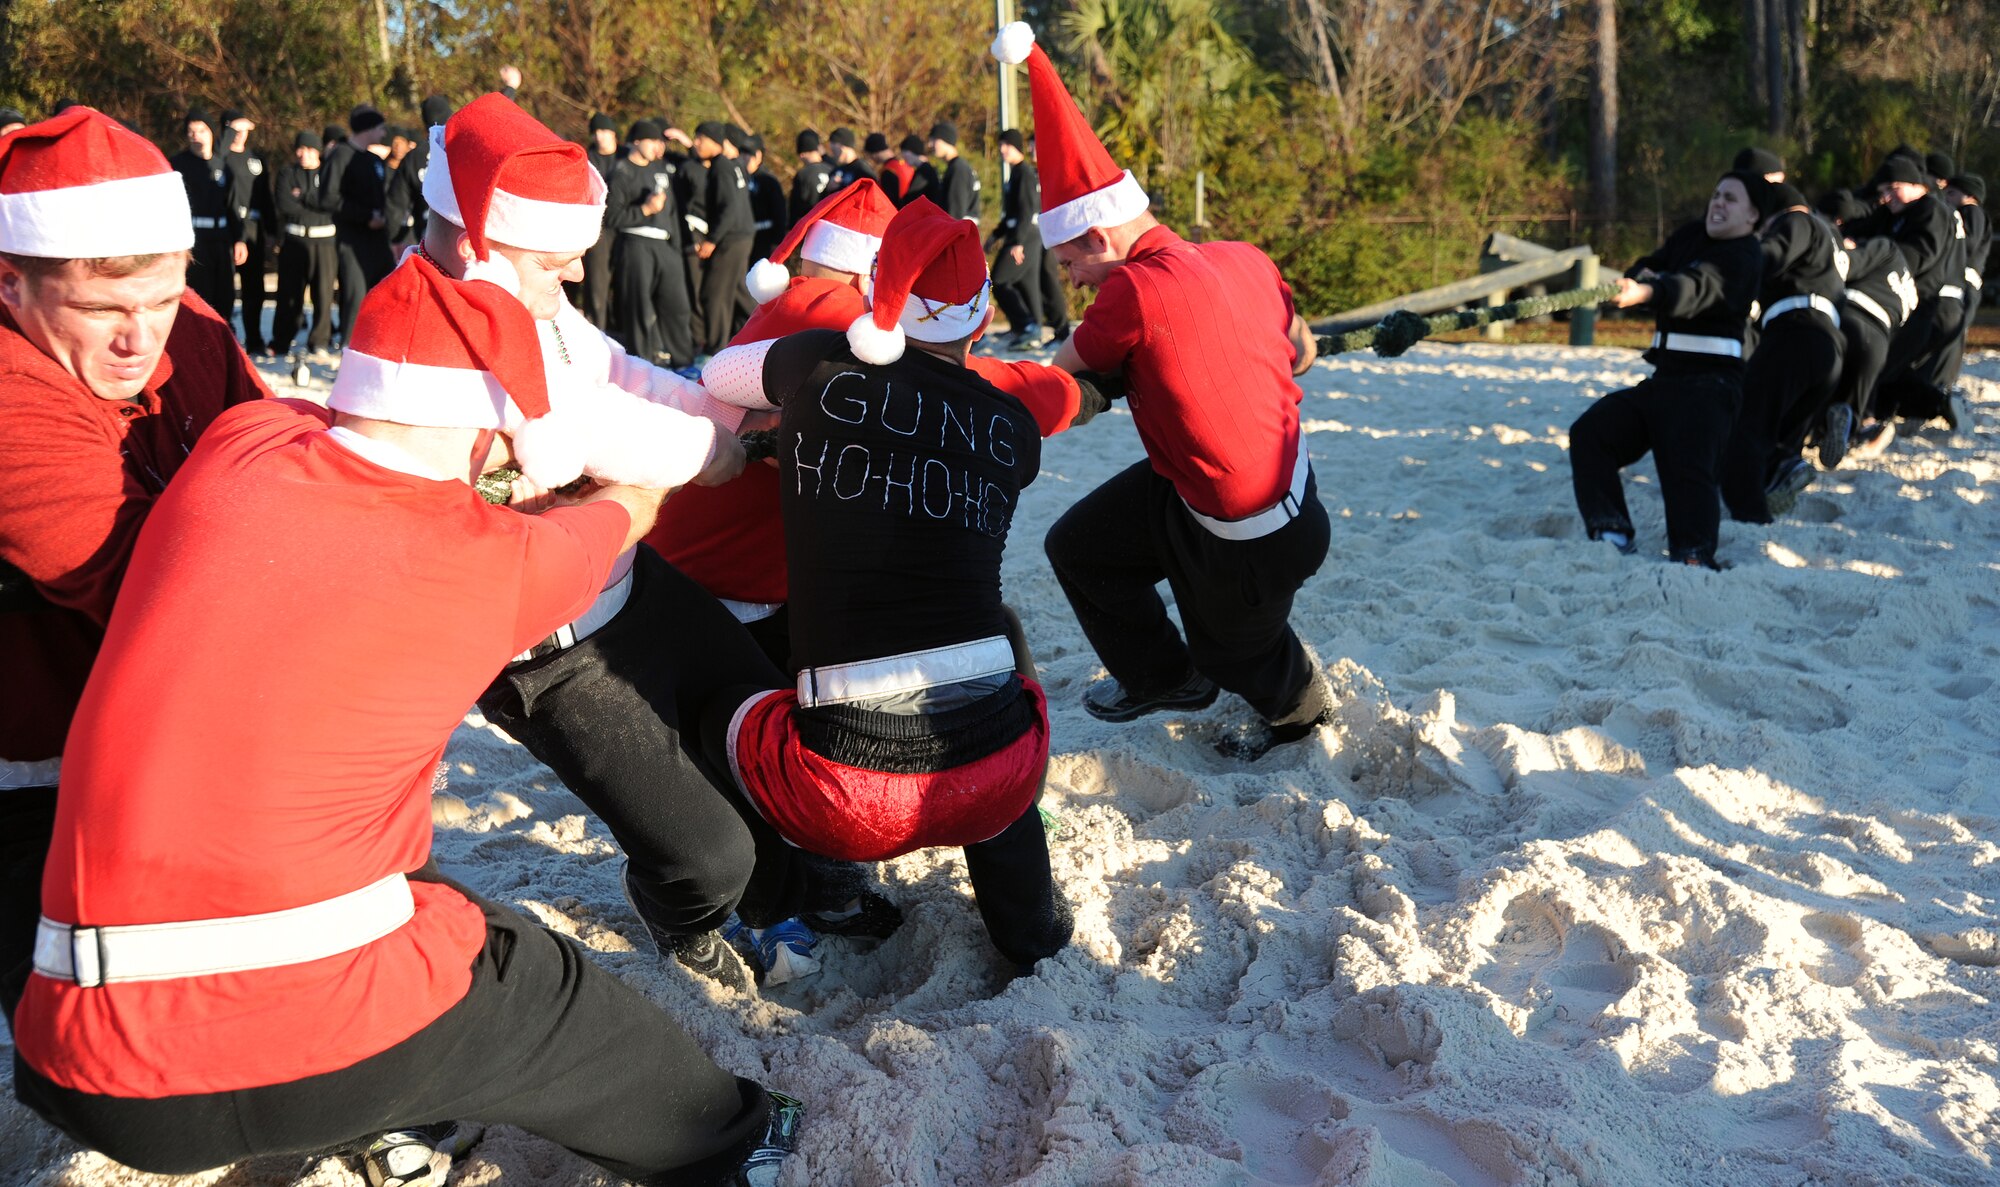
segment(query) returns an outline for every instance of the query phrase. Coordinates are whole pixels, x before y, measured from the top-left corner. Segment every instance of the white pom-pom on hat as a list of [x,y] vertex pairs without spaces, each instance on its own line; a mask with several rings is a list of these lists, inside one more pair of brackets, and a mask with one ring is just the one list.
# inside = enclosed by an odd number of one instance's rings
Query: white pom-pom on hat
[[766,304],[784,293],[790,284],[791,275],[785,267],[766,258],[758,261],[749,269],[745,282],[749,292],[759,305]]
[[514,456],[522,474],[537,486],[550,490],[566,485],[583,475],[590,450],[590,426],[587,418],[561,408],[552,408],[549,412],[518,425],[510,433]]
[[885,330],[877,324],[873,312],[863,315],[852,324],[847,332],[848,341],[856,357],[864,362],[877,365],[885,365],[899,359],[905,351],[906,337],[900,325]]
[[1035,43],[1035,36],[1031,27],[1025,22],[1015,21],[1002,28],[992,43],[991,50],[993,56],[1001,63],[1019,65],[1027,60]]

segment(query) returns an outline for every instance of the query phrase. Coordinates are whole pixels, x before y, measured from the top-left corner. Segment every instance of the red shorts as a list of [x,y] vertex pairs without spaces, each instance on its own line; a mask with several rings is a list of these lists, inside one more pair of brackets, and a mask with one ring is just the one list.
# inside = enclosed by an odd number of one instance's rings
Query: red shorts
[[1033,698],[1036,725],[991,755],[946,770],[917,773],[888,773],[837,763],[803,746],[796,727],[797,696],[794,690],[777,690],[745,702],[732,725],[730,752],[736,778],[760,813],[792,843],[823,856],[854,861],[884,860],[923,848],[965,845],[991,839],[1019,819],[1036,802],[1049,753],[1049,731],[1045,695],[1038,681],[1023,679],[1024,692]]

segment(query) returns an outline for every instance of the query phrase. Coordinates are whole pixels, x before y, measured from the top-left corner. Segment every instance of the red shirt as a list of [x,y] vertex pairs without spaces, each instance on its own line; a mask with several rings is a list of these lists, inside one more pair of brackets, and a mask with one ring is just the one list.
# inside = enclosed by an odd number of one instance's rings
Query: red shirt
[[[486,505],[466,483],[414,477],[360,458],[324,432],[332,414],[302,401],[270,400],[235,408],[217,420],[147,520],[71,733],[42,893],[44,914],[57,921],[99,926],[240,917],[320,902],[424,865],[430,854],[432,775],[462,714],[507,661],[594,601],[631,524],[625,509],[606,502],[529,516]],[[264,1086],[347,1067],[412,1035],[463,997],[486,932],[482,911],[448,886],[413,882],[416,916],[386,937],[331,958],[268,969],[88,988],[33,975],[16,1019],[19,1053],[55,1083],[90,1093],[143,1098]]]
[[915,169],[898,155],[885,163],[881,171],[896,178],[896,188],[889,195],[893,201],[899,205],[903,204],[908,200],[911,183],[915,175]]
[[1295,354],[1287,334],[1294,314],[1291,291],[1270,259],[1252,245],[1230,242],[1191,244],[1161,225],[1140,236],[1124,265],[1111,271],[1072,337],[1086,368],[1107,373],[1123,371],[1128,387],[1127,403],[1154,470],[1171,481],[1182,499],[1196,511],[1218,519],[1242,519],[1277,503],[1289,488],[1299,446],[1298,409],[1301,392],[1291,373]]
[[26,573],[53,608],[24,614],[0,614],[0,656],[6,656],[6,679],[0,679],[0,760],[34,761],[58,756],[140,528],[155,500],[181,465],[198,437],[227,406],[270,395],[223,321],[188,289],[153,377],[135,401],[104,401],[23,335],[10,315],[0,307],[0,482],[0,558]]

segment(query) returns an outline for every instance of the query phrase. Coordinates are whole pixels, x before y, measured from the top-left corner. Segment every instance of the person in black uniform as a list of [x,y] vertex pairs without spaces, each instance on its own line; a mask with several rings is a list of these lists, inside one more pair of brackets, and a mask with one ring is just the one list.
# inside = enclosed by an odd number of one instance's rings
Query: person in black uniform
[[[609,329],[612,282],[612,255],[618,231],[606,224],[597,242],[583,256],[584,280],[574,285],[568,285],[570,299],[591,323],[601,329]],[[601,112],[592,115],[589,125],[590,142],[587,146],[588,159],[609,187],[615,169],[622,156],[616,126],[610,116]]]
[[1964,323],[1968,331],[1974,322],[1983,298],[1983,275],[1990,252],[1994,226],[1982,207],[1986,194],[1986,183],[1981,175],[1966,173],[1951,179],[1946,200],[1955,204],[1965,229],[1967,258],[1965,271],[1966,305]]
[[864,177],[880,182],[870,162],[859,153],[855,133],[850,129],[842,127],[833,130],[828,139],[833,154],[834,176],[829,192],[837,190]]
[[920,197],[927,197],[936,202],[940,195],[940,179],[936,170],[924,155],[924,141],[913,133],[903,138],[899,146],[901,160],[910,168],[911,176],[898,202],[898,206],[907,205]]
[[242,339],[246,352],[254,356],[269,354],[262,323],[265,304],[265,275],[273,245],[270,229],[276,221],[269,178],[262,156],[249,151],[248,140],[256,125],[243,114],[234,110],[223,112],[222,123],[230,138],[224,154],[230,181],[230,201],[242,230],[243,258],[237,269],[240,292]]
[[187,274],[187,284],[227,322],[232,316],[235,304],[235,268],[248,257],[242,241],[242,222],[231,203],[231,186],[226,157],[216,151],[216,119],[207,112],[199,109],[189,112],[185,124],[187,147],[175,155],[169,163],[179,173],[187,192],[195,238]]
[[[746,258],[744,269],[747,275],[749,260],[757,258],[755,248],[760,231],[753,160],[753,148],[759,143],[744,129],[733,123],[725,123],[724,128],[723,155],[735,163],[746,183],[746,200],[750,210],[752,247]],[[732,337],[756,311],[757,303],[740,277],[733,290]],[[778,191],[781,205],[783,192],[781,187]]]
[[389,176],[385,186],[384,213],[393,258],[399,258],[402,250],[421,241],[428,219],[428,205],[423,195],[423,182],[429,166],[430,141],[429,128],[442,126],[454,112],[450,101],[441,95],[432,95],[424,100],[420,108],[420,128],[411,130],[411,146]]
[[957,147],[958,131],[951,121],[937,121],[930,130],[927,142],[927,151],[932,158],[944,162],[941,170],[938,202],[947,213],[955,218],[965,218],[978,222],[981,211],[981,184],[974,170],[961,156]]
[[898,158],[896,152],[890,148],[886,135],[878,130],[867,133],[862,145],[861,153],[878,185],[894,205],[902,206],[903,182],[899,171],[888,166]]
[[748,313],[739,314],[738,291],[749,301],[745,283],[754,237],[754,217],[750,207],[749,184],[740,160],[725,153],[726,128],[710,120],[697,126],[693,152],[707,167],[705,183],[700,189],[698,216],[704,228],[700,233],[696,251],[703,268],[700,292],[702,330],[701,349],[710,355],[726,346]]
[[819,135],[815,130],[807,129],[799,132],[795,139],[795,151],[801,163],[794,176],[790,192],[788,216],[791,222],[796,223],[829,192],[833,181],[834,169],[825,162]]
[[1781,158],[1768,150],[1752,146],[1740,150],[1733,160],[1732,171],[1741,174],[1753,175],[1769,183],[1781,183],[1786,180],[1785,167]]
[[1922,421],[1942,415],[1954,429],[1969,423],[1969,404],[1957,393],[1937,385],[1939,358],[1955,348],[1963,307],[1966,248],[1961,219],[1933,191],[1921,159],[1892,154],[1876,177],[1887,202],[1858,230],[1858,238],[1885,234],[1898,242],[1910,266],[1919,298],[1918,308],[1894,340],[1873,403],[1876,414],[1884,419],[1897,416]]
[[611,265],[613,283],[610,334],[636,359],[687,367],[696,355],[680,243],[684,226],[663,161],[666,143],[659,122],[642,119],[630,128],[626,155],[615,163],[608,185],[605,226],[615,237]]
[[309,285],[314,315],[307,343],[310,350],[322,355],[331,349],[333,296],[338,265],[333,216],[336,200],[326,187],[319,134],[301,130],[294,138],[293,162],[278,170],[272,185],[276,214],[276,229],[283,236],[279,254],[277,298],[270,345],[281,353],[290,351],[298,331],[306,292]]
[[783,183],[766,166],[765,146],[761,136],[753,135],[746,138],[745,167],[750,176],[754,235],[752,253],[752,259],[762,259],[768,256],[789,230],[791,225],[786,191]]
[[1000,154],[1011,170],[1003,191],[1001,220],[988,242],[998,245],[992,268],[995,298],[1014,330],[1005,343],[1010,350],[1035,349],[1043,345],[1041,276],[1043,248],[1038,225],[1041,200],[1036,168],[1026,157],[1023,133],[1010,128],[999,135]]
[[339,332],[344,343],[350,338],[363,296],[393,267],[387,233],[385,181],[386,169],[383,157],[375,151],[385,134],[386,120],[374,107],[362,106],[351,112],[349,138],[324,152],[325,183],[335,200]]
[[1807,427],[1818,424],[1837,393],[1844,347],[1838,302],[1843,290],[1840,243],[1833,228],[1809,209],[1803,196],[1792,185],[1765,182],[1760,174],[1732,173],[1746,188],[1763,217],[1758,237],[1764,264],[1758,296],[1761,334],[1742,377],[1742,400],[1723,459],[1721,490],[1731,516],[1740,522],[1769,523],[1773,514],[1788,512],[1815,472],[1799,454]]
[[1871,401],[1893,339],[1917,308],[1917,292],[1906,259],[1896,241],[1885,236],[1855,240],[1848,230],[1868,223],[1872,208],[1846,191],[1834,191],[1821,200],[1820,207],[1840,231],[1846,263],[1840,325],[1844,343],[1842,374],[1835,401],[1828,409],[1819,436],[1819,458],[1823,469],[1836,469],[1851,449],[1870,456],[1881,453],[1894,438],[1892,422],[1869,420]]
[[1658,328],[1646,357],[1655,373],[1635,387],[1613,392],[1596,401],[1572,426],[1570,456],[1576,501],[1590,538],[1610,542],[1622,553],[1636,553],[1635,532],[1623,493],[1620,471],[1651,451],[1655,455],[1666,512],[1669,554],[1673,562],[1715,568],[1720,516],[1717,473],[1742,392],[1744,332],[1760,281],[1762,255],[1754,233],[1760,214],[1739,176],[1726,175],[1717,183],[1704,220],[1679,227],[1661,248],[1639,260],[1619,283],[1617,307],[1651,306]]
[[[1049,331],[1051,344],[1060,344],[1068,339],[1070,332],[1069,294],[1059,261],[1054,252],[1044,249],[1041,280],[1042,308],[1044,323]],[[1036,160],[1036,137],[1031,133],[1028,138],[1029,159]]]

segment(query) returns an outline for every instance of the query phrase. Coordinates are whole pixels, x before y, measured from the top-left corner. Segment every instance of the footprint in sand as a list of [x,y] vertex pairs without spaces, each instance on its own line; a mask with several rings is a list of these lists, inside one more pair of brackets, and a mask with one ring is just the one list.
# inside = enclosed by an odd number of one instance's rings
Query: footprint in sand
[[1343,1121],[1349,1114],[1349,1103],[1315,1075],[1287,1071],[1262,1060],[1245,1063],[1231,1062],[1204,1069],[1180,1095],[1168,1117],[1168,1133],[1175,1138],[1201,1147],[1218,1156],[1240,1162],[1253,1184],[1302,1187],[1319,1182],[1332,1151],[1315,1131],[1323,1120]]
[[1826,955],[1805,966],[1806,973],[1820,983],[1836,988],[1849,988],[1860,980],[1867,967],[1868,959],[1861,947],[1863,930],[1860,922],[1852,917],[1815,911],[1806,915],[1801,921],[1804,932],[1825,947]]
[[1517,1006],[1554,1006],[1552,1023],[1568,1024],[1548,1030],[1543,1037],[1571,1046],[1590,1037],[1570,1030],[1605,1013],[1637,983],[1633,959],[1616,935],[1595,924],[1566,925],[1542,900],[1525,895],[1513,901],[1503,915],[1503,930],[1493,946],[1493,962],[1474,974],[1477,980]]
[[1989,677],[1973,675],[1963,675],[1935,688],[1937,692],[1952,699],[1964,701],[1971,700],[1983,694],[1993,686],[1993,680]]

